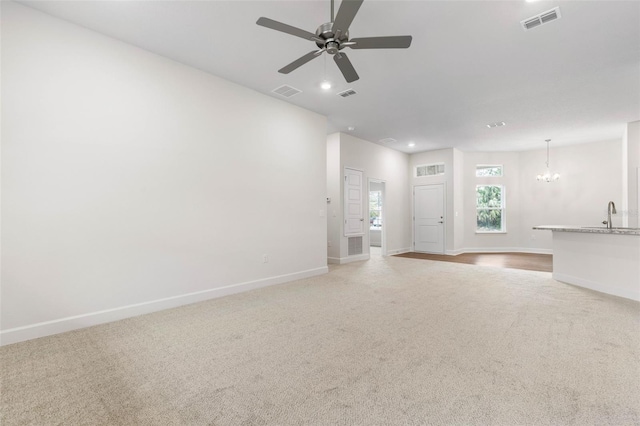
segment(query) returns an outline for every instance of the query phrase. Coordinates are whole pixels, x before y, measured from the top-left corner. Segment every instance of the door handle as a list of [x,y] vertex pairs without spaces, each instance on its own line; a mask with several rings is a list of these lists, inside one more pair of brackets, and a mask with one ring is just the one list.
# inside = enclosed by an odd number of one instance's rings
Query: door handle
[[438,223],[445,223],[443,221],[439,221]]
[[363,217],[362,219],[361,217],[360,221],[364,221]]

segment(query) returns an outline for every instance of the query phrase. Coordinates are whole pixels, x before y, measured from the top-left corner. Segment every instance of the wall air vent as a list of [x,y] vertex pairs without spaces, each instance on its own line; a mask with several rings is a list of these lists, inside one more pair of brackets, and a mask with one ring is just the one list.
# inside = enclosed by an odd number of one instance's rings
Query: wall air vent
[[386,138],[384,139],[379,140],[380,143],[387,144],[396,142],[398,141],[392,138]]
[[524,20],[520,22],[524,30],[526,31],[541,25],[552,21],[560,18],[561,16],[559,7],[557,7],[552,9],[530,18]]
[[348,240],[348,256],[359,255],[363,254],[363,239],[360,235],[359,237],[349,237]]
[[338,95],[345,98],[356,94],[356,92],[352,89],[348,89],[338,93],[336,94]]
[[292,87],[287,85],[283,85],[273,90],[272,92],[284,97],[289,98],[299,93],[301,93],[301,90]]

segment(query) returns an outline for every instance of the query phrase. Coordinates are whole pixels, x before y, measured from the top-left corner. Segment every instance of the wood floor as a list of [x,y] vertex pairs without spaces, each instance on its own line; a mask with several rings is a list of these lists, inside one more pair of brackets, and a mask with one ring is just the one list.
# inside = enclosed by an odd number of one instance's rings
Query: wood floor
[[441,261],[479,265],[528,270],[544,272],[552,272],[552,255],[540,254],[516,253],[467,253],[454,256],[446,255],[410,252],[396,255],[395,256],[400,257]]

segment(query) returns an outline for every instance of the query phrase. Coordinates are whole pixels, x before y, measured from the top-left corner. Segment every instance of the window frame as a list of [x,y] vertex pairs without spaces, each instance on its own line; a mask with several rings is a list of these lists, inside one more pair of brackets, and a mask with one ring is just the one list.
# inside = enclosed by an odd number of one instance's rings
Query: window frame
[[[504,177],[504,165],[502,164],[476,164],[475,175],[478,178],[493,178]],[[499,168],[500,170],[500,174],[498,175],[478,175],[478,172],[479,168]]]
[[[414,166],[414,177],[417,178],[431,177],[440,176],[444,176],[445,174],[445,163],[443,162],[439,162],[435,163],[432,163],[422,164]],[[431,174],[431,175],[427,174],[419,176],[418,173],[418,169],[423,167],[427,168],[433,166],[437,167],[436,168],[436,172],[438,166],[442,166],[442,172],[440,173]]]
[[[507,211],[506,206],[506,190],[505,185],[501,184],[477,184],[475,189],[476,205],[476,227],[475,234],[507,234],[507,226],[506,215]],[[492,230],[480,230],[478,227],[478,214],[480,210],[501,210],[501,225],[500,230],[490,231]],[[478,187],[500,187],[500,207],[478,207]]]

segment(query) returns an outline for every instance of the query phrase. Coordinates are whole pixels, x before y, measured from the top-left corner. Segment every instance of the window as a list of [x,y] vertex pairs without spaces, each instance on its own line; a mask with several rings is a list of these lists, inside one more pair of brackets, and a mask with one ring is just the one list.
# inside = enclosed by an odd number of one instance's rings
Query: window
[[501,232],[506,232],[505,219],[505,193],[503,185],[476,185],[477,226],[476,232],[482,233]]
[[438,163],[434,164],[429,164],[416,166],[415,171],[415,176],[418,177],[428,176],[443,175],[444,173],[444,163]]
[[382,191],[369,191],[369,203],[370,225],[370,230],[380,229],[382,225],[382,217],[381,213],[382,207]]
[[476,165],[476,177],[480,177],[495,176],[499,177],[503,176],[503,165]]

